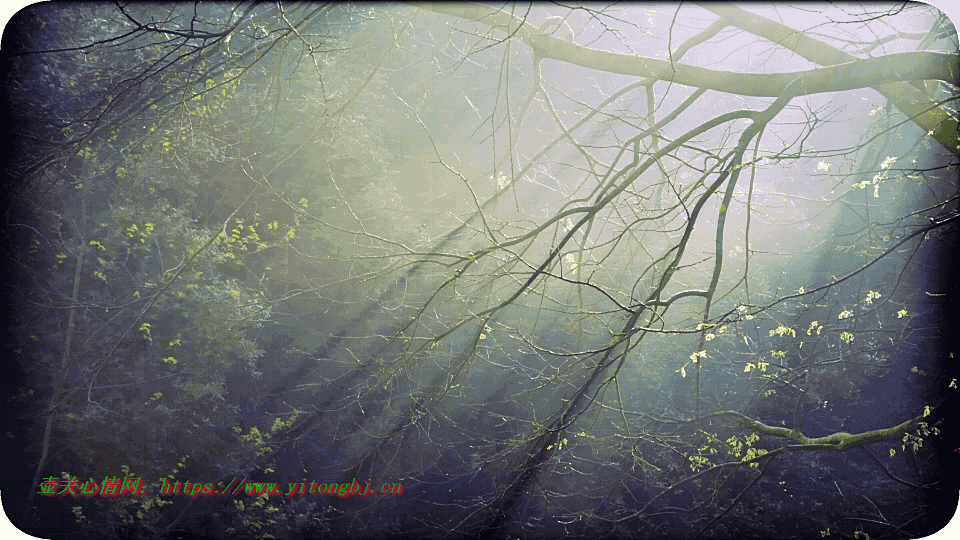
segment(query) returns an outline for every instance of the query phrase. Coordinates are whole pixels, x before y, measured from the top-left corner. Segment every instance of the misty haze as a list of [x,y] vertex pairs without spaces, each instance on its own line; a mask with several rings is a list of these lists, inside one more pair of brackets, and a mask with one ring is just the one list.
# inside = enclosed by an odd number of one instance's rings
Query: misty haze
[[108,3],[35,4],[14,15],[2,39],[10,143],[4,166],[7,329],[10,472],[2,480],[4,510],[19,529],[43,538],[208,539],[390,538],[921,538],[943,529],[957,509],[960,430],[957,423],[958,335],[958,45],[956,28],[945,14],[926,4],[586,4]]

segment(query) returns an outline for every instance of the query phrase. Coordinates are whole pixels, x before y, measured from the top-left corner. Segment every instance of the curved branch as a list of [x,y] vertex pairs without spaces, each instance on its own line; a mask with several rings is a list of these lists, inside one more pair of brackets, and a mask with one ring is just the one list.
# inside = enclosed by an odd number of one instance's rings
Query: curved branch
[[779,97],[795,79],[803,79],[794,95],[799,96],[819,93],[851,90],[910,80],[938,80],[955,85],[958,79],[958,54],[924,51],[899,53],[852,61],[824,68],[806,71],[770,74],[754,74],[712,70],[684,64],[634,55],[594,49],[568,42],[545,33],[521,19],[504,11],[476,4],[410,2],[415,6],[438,13],[484,24],[495,28],[507,30],[529,45],[539,58],[548,58],[610,73],[653,78],[687,86],[705,88],[732,94],[759,97]]
[[656,306],[668,306],[679,299],[687,297],[696,296],[707,298],[709,292],[702,290],[684,290],[673,295],[665,301],[660,301],[656,300],[648,302],[649,305]]
[[[769,40],[816,64],[830,66],[858,62],[857,57],[813,38],[804,33],[772,20],[749,12],[731,4],[721,3],[697,3],[699,7],[710,11],[719,16],[721,20],[752,34]],[[905,83],[890,83],[873,88],[886,98],[924,130],[933,134],[934,139],[955,155],[960,155],[960,142],[958,138],[958,119],[933,101],[928,95]],[[957,87],[957,57],[953,55],[951,70],[954,79],[944,81]],[[899,73],[899,68],[893,67],[893,73]]]
[[800,444],[785,446],[789,450],[820,450],[843,451],[851,448],[864,446],[877,442],[889,440],[894,441],[901,441],[904,434],[917,428],[923,420],[923,415],[905,421],[895,426],[857,434],[852,434],[845,432],[839,432],[826,436],[814,438],[809,438],[798,430],[781,427],[770,426],[735,411],[719,411],[705,417],[724,416],[729,416],[742,425],[750,429],[756,433],[789,439]]

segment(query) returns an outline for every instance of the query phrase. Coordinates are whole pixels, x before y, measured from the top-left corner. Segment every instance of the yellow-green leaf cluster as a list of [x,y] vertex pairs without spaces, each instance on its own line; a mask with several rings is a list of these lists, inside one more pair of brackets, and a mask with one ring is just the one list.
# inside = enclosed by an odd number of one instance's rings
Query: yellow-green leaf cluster
[[792,337],[796,337],[796,331],[780,323],[776,329],[770,330],[769,335],[770,337],[777,336],[783,336],[788,335]]

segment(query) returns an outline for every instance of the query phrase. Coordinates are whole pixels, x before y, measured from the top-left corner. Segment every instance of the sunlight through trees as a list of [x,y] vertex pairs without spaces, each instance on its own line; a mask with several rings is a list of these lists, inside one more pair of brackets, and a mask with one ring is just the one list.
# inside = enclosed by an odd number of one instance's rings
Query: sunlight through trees
[[[276,3],[36,4],[16,14],[3,39],[12,150],[6,161],[8,348],[19,364],[11,400],[21,412],[10,434],[24,464],[3,490],[20,510],[13,523],[43,538],[56,527],[90,538],[525,537],[924,537],[944,527],[957,505],[957,481],[945,473],[960,440],[954,427],[957,282],[958,49],[956,28],[942,12],[923,4],[737,6],[730,4],[549,5]],[[147,494],[108,496],[132,485],[141,479]]]

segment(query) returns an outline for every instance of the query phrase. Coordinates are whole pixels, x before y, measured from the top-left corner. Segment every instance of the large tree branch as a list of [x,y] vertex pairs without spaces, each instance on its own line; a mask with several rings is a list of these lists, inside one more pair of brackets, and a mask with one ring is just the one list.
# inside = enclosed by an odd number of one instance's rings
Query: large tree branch
[[804,435],[798,430],[781,427],[770,426],[735,411],[718,411],[706,417],[729,416],[742,425],[761,435],[768,435],[789,439],[799,444],[786,447],[790,450],[822,450],[841,451],[882,441],[901,441],[906,433],[917,429],[924,420],[924,415],[909,419],[895,426],[857,434],[839,432],[823,437],[811,438]]
[[[757,36],[762,37],[788,49],[807,60],[823,66],[840,65],[858,61],[857,57],[813,38],[804,33],[772,20],[746,11],[736,6],[725,3],[697,3],[699,7],[711,11],[730,24]],[[958,120],[955,114],[951,115],[928,96],[909,84],[901,82],[875,86],[874,89],[889,100],[900,110],[926,131],[933,133],[933,137],[951,153],[960,156],[960,142],[958,138]],[[954,78],[944,81],[958,87],[957,72],[957,54],[953,58],[951,68]]]
[[803,83],[794,95],[802,95],[849,90],[908,80],[939,80],[955,85],[958,78],[958,54],[924,51],[899,53],[859,60],[848,60],[843,64],[807,71],[767,74],[754,74],[719,71],[663,60],[589,48],[557,38],[543,32],[510,13],[481,5],[452,3],[411,3],[418,7],[439,13],[485,24],[517,37],[532,47],[539,57],[553,59],[606,72],[653,78],[693,87],[701,87],[733,94],[760,97],[779,97],[791,82],[802,77]]
[[653,78],[688,86],[706,88],[731,94],[760,97],[779,97],[790,83],[799,78],[801,83],[795,92],[797,96],[874,87],[953,153],[960,155],[956,131],[957,120],[922,93],[902,81],[915,80],[938,80],[957,86],[960,75],[958,54],[927,51],[897,53],[874,58],[860,59],[812,39],[802,33],[731,6],[705,6],[739,27],[787,47],[807,59],[829,67],[790,73],[754,74],[712,70],[674,62],[589,48],[554,37],[508,12],[476,4],[412,2],[415,6],[442,14],[481,23],[505,32],[508,36],[517,37],[530,46],[539,58],[549,58],[606,72]]

